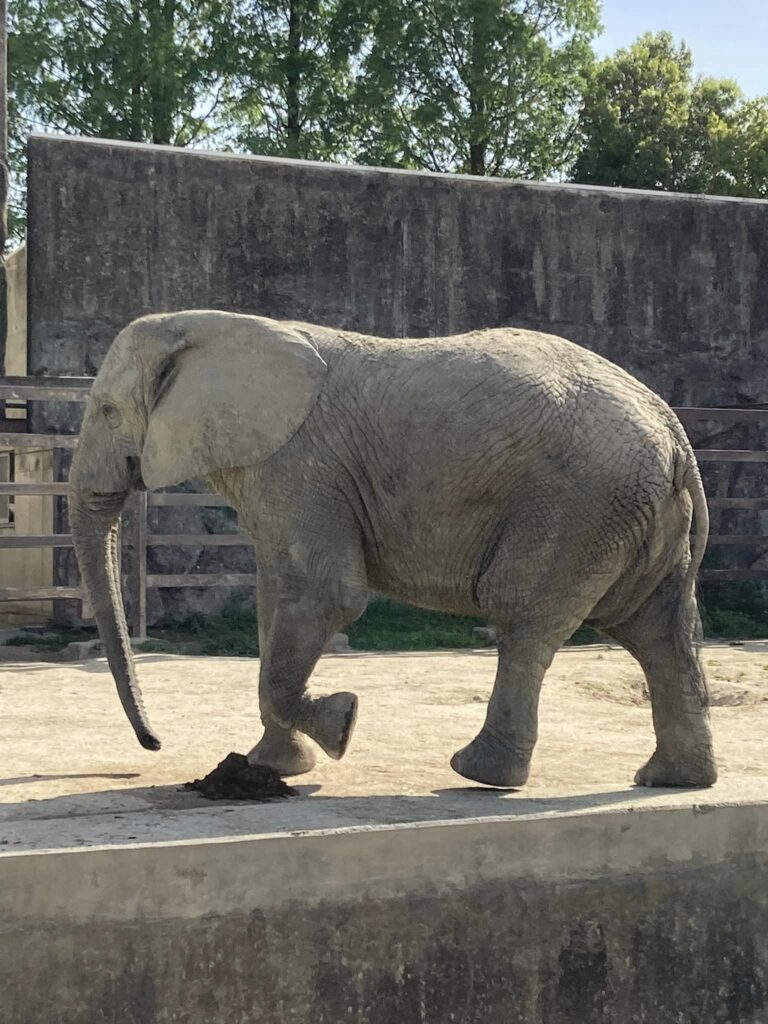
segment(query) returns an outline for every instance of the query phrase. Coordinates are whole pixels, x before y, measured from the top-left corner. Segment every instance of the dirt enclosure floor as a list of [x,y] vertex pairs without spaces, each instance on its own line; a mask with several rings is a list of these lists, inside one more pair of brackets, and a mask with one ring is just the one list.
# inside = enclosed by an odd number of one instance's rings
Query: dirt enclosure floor
[[316,770],[292,781],[301,795],[278,804],[214,805],[180,786],[207,773],[230,751],[247,752],[258,738],[257,661],[233,658],[193,658],[146,654],[137,658],[148,716],[164,744],[160,753],[145,752],[138,745],[120,707],[106,663],[102,659],[76,664],[53,664],[30,660],[22,651],[4,647],[0,669],[0,853],[28,849],[217,836],[505,814],[578,812],[586,807],[648,806],[684,798],[689,803],[765,798],[768,775],[768,644],[756,642],[737,646],[709,644],[703,649],[713,700],[712,716],[721,780],[712,791],[689,792],[632,789],[633,774],[653,750],[651,715],[639,667],[624,651],[606,647],[571,647],[560,652],[546,679],[541,702],[540,735],[529,784],[520,791],[501,792],[471,785],[451,771],[448,758],[480,729],[495,670],[496,651],[326,656],[312,678],[315,693],[351,688],[360,695],[360,714],[349,752],[342,762],[331,762],[320,753]]

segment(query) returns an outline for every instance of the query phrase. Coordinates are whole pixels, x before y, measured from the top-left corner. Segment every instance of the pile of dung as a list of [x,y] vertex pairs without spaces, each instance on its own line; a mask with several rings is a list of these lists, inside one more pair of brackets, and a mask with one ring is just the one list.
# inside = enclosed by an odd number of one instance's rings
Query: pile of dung
[[209,800],[240,800],[256,802],[264,802],[299,795],[297,791],[286,784],[274,769],[264,766],[250,764],[245,755],[232,752],[225,757],[223,761],[204,778],[185,783],[183,789],[196,791]]

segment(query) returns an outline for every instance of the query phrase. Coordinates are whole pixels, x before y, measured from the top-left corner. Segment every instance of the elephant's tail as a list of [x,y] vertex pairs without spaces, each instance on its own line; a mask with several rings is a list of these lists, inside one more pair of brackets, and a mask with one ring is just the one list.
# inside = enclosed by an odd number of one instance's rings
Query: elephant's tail
[[707,546],[709,534],[709,512],[702,480],[696,457],[686,436],[686,443],[681,462],[682,478],[680,482],[680,490],[686,490],[692,499],[694,527],[691,546],[691,557],[685,580],[685,594],[695,597],[696,580]]

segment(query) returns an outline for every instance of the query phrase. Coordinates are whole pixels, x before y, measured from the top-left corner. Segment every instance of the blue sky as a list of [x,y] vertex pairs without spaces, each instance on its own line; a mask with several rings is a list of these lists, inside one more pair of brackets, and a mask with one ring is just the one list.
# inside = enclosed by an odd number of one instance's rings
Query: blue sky
[[641,0],[603,0],[603,22],[605,29],[603,36],[596,41],[596,49],[601,56],[631,43],[636,37],[646,31],[670,30],[677,40],[684,39],[693,52],[697,73],[735,79],[748,96],[768,95],[768,0]]

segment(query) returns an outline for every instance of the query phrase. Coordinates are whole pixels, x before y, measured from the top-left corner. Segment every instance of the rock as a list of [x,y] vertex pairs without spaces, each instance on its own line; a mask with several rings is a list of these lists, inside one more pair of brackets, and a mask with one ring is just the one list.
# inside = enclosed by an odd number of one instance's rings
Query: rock
[[475,627],[472,632],[473,642],[478,646],[484,647],[495,646],[497,641],[497,635],[496,630],[492,627]]
[[62,660],[67,661],[83,661],[99,657],[103,652],[101,641],[97,639],[74,642],[68,643],[62,652]]
[[323,653],[328,654],[332,654],[345,653],[351,651],[348,635],[342,633],[338,633],[333,635],[326,645]]

